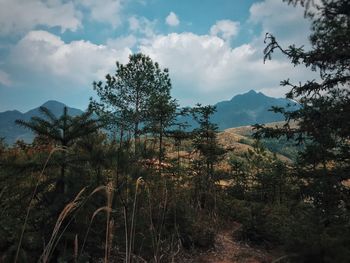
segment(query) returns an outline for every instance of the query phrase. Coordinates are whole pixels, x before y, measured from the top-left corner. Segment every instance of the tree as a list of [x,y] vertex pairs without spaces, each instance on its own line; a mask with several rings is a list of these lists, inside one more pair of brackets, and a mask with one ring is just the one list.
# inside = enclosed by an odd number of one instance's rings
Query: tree
[[[176,162],[176,173],[178,178],[180,178],[181,159],[180,156],[180,149],[183,142],[184,141],[190,139],[191,135],[189,131],[186,131],[186,127],[187,129],[189,125],[185,123],[179,122],[174,125],[175,128],[170,131],[169,132],[169,136],[173,139],[174,145],[176,148],[177,155]],[[186,107],[185,109],[181,109],[178,115],[179,116],[185,116],[188,114],[188,110]]]
[[[291,139],[296,139],[299,144],[306,144],[305,150],[300,152],[299,161],[295,170],[297,176],[301,177],[304,183],[303,188],[304,197],[311,201],[317,209],[319,222],[326,236],[330,235],[331,231],[326,229],[344,229],[344,224],[348,224],[349,206],[349,189],[343,182],[350,179],[350,92],[349,88],[350,74],[350,1],[323,0],[315,2],[310,0],[287,0],[289,4],[305,6],[305,14],[312,22],[310,39],[311,47],[310,51],[294,45],[285,48],[281,46],[273,35],[269,33],[266,34],[266,44],[264,61],[271,59],[273,52],[277,50],[286,55],[294,66],[299,64],[318,72],[320,76],[320,81],[313,80],[298,84],[294,84],[287,80],[281,82],[281,86],[286,86],[292,88],[287,94],[287,98],[298,100],[301,106],[299,109],[290,111],[282,108],[274,108],[275,112],[284,113],[287,122],[283,127],[269,128],[260,125],[256,125],[257,130],[256,137],[277,137],[286,136]],[[328,250],[331,246],[328,242],[339,242],[333,247],[340,246],[346,239],[345,234],[328,240],[326,250],[319,249],[324,253],[320,257],[319,262],[327,261],[326,257],[333,254]],[[333,258],[334,262],[340,260]],[[293,121],[296,125],[290,125]]]
[[5,138],[1,137],[0,138],[0,158],[1,156],[4,151],[6,147],[5,140]]
[[[296,138],[300,144],[309,139],[310,142],[301,156],[302,164],[314,174],[309,178],[309,187],[315,184],[324,186],[323,193],[314,200],[325,209],[325,214],[330,213],[334,206],[342,200],[342,192],[346,190],[342,184],[343,181],[349,179],[350,165],[350,146],[349,142],[350,136],[350,93],[349,89],[350,73],[350,1],[341,1],[327,0],[306,10],[306,15],[312,19],[311,50],[306,52],[302,47],[297,48],[293,45],[285,49],[280,46],[274,36],[270,34],[265,35],[268,42],[265,52],[265,59],[271,59],[272,52],[279,50],[291,59],[294,65],[302,64],[320,72],[320,82],[314,80],[298,85],[294,85],[288,80],[281,82],[281,86],[289,86],[292,90],[287,94],[287,98],[299,100],[302,107],[294,112],[275,107],[274,111],[284,113],[287,121],[283,128],[268,128],[257,125],[258,130],[257,136],[264,135],[269,137],[287,135],[288,138]],[[309,1],[299,1],[295,0],[288,3],[301,4],[311,3]],[[289,124],[294,121],[298,123],[297,127],[292,128]],[[330,204],[330,195],[335,203]]]
[[167,82],[163,88],[156,92],[150,97],[148,115],[145,130],[153,133],[153,134],[158,136],[159,145],[158,150],[158,157],[159,167],[161,167],[162,160],[164,155],[163,140],[164,136],[168,134],[166,128],[167,128],[174,124],[176,116],[176,110],[178,105],[175,100],[171,98],[170,91],[170,86]]
[[[212,123],[210,120],[211,115],[216,111],[215,107],[210,105],[204,106],[197,104],[192,110],[191,112],[194,119],[199,125],[199,128],[196,128],[193,132],[193,148],[197,151],[199,155],[199,159],[195,163],[195,167],[197,167],[198,178],[199,182],[199,187],[200,203],[203,208],[206,202],[206,197],[208,193],[214,185],[214,166],[220,159],[224,153],[224,149],[218,144],[217,139],[217,132],[218,128],[216,124]],[[204,169],[204,175],[202,172]]]
[[[99,97],[100,101],[95,101],[91,99],[91,105],[99,115],[103,116],[108,120],[113,122],[119,130],[120,134],[120,140],[123,140],[124,131],[129,129],[133,134],[136,154],[138,152],[139,140],[142,130],[141,125],[144,125],[150,116],[149,111],[151,104],[151,98],[162,94],[167,96],[171,87],[169,75],[167,69],[161,70],[158,63],[154,63],[149,57],[142,53],[130,55],[129,62],[125,65],[118,62],[116,64],[117,69],[114,75],[106,75],[106,82],[94,82],[94,89]],[[165,100],[169,100],[168,96]]]
[[[84,170],[86,174],[93,173],[94,183],[97,185],[101,185],[101,183],[104,183],[103,176],[104,175],[103,171],[108,168],[113,167],[115,160],[118,156],[118,150],[114,142],[109,142],[107,139],[107,134],[99,132],[89,134],[78,139],[75,145],[74,149],[77,154],[82,165],[77,166],[77,170],[81,172]],[[117,184],[118,186],[118,178],[116,178]]]
[[[79,138],[95,132],[101,127],[101,125],[98,120],[92,118],[92,112],[88,111],[79,116],[72,117],[68,113],[67,107],[64,107],[62,115],[57,118],[47,107],[40,107],[39,110],[45,116],[42,117],[33,116],[30,121],[16,120],[16,124],[17,124],[31,130],[37,135],[46,137],[54,142],[54,144],[60,146],[65,150],[69,147]],[[62,160],[60,161],[61,171],[60,177],[56,183],[56,188],[58,192],[63,193],[65,188],[65,173],[67,161],[65,151],[62,153]]]

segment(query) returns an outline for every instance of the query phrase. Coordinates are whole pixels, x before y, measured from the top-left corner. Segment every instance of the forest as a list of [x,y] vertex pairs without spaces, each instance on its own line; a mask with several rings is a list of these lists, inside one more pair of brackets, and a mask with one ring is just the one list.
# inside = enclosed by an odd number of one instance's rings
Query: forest
[[[127,64],[116,62],[115,73],[93,83],[95,98],[90,99],[89,108],[82,115],[70,116],[66,107],[59,117],[46,108],[40,107],[41,117],[32,117],[29,121],[17,119],[16,124],[34,132],[36,136],[32,143],[18,141],[13,145],[6,145],[4,139],[0,139],[0,262],[251,262],[350,262],[350,256],[350,44],[350,1],[321,0],[322,5],[315,6],[312,1],[290,0],[285,3],[305,7],[305,19],[311,19],[310,49],[293,45],[282,46],[275,35],[266,32],[263,60],[273,60],[273,55],[283,55],[294,65],[304,66],[319,73],[319,79],[296,84],[284,79],[280,85],[289,88],[286,98],[299,102],[300,108],[273,107],[271,111],[284,114],[285,120],[282,125],[254,125],[248,139],[250,145],[247,151],[239,150],[220,143],[218,126],[210,120],[215,110],[215,106],[198,104],[194,107],[182,108],[171,94],[171,81],[168,70],[143,53],[131,54]],[[246,252],[227,261],[211,261],[205,258],[207,251],[214,251],[218,233],[225,231],[237,242],[265,252],[269,255],[263,258]],[[291,161],[279,158],[277,151],[286,144]],[[188,126],[185,119],[190,119],[197,123],[195,127]]]

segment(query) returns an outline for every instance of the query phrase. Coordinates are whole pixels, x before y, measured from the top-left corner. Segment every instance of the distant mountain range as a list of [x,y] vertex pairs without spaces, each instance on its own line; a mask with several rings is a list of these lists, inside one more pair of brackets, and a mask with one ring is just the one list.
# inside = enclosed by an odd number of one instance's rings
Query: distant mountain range
[[[218,124],[220,130],[235,127],[250,125],[258,123],[269,123],[284,120],[283,116],[280,114],[276,114],[270,111],[271,106],[277,106],[284,107],[290,104],[294,104],[293,108],[298,106],[295,103],[286,99],[269,97],[260,92],[258,93],[252,90],[247,93],[235,96],[229,101],[223,101],[216,104],[217,112],[212,116],[212,121]],[[41,116],[41,114],[38,107],[25,113],[22,113],[16,110],[11,111],[7,111],[0,113],[0,138],[4,137],[6,143],[11,145],[17,140],[23,140],[26,142],[31,142],[34,137],[33,133],[26,129],[15,124],[15,119],[20,119],[28,121],[32,116]],[[57,116],[62,115],[63,109],[66,105],[60,102],[51,100],[41,105],[49,109]],[[84,112],[79,109],[68,107],[68,113],[74,116],[79,115]],[[187,119],[189,124],[193,124],[193,120]]]
[[[19,126],[15,124],[15,120],[20,119],[27,121],[32,117],[37,116],[42,116],[40,112],[39,107],[31,110],[25,113],[22,113],[16,110],[10,111],[0,112],[0,138],[4,136],[6,144],[12,144],[18,140],[23,140],[26,142],[30,142],[34,139],[34,134],[29,130]],[[49,109],[53,112],[55,116],[60,116],[63,114],[63,110],[66,105],[58,101],[51,100],[41,105]],[[79,109],[73,108],[68,107],[68,114],[74,116],[79,115],[84,112]]]
[[269,110],[273,106],[284,107],[291,106],[291,109],[296,109],[299,105],[289,99],[269,97],[260,92],[258,93],[253,90],[246,93],[234,96],[230,101],[223,101],[216,104],[216,113],[213,114],[212,121],[217,124],[220,130],[236,127],[257,124],[257,123],[261,124],[285,120],[282,114],[277,114]]

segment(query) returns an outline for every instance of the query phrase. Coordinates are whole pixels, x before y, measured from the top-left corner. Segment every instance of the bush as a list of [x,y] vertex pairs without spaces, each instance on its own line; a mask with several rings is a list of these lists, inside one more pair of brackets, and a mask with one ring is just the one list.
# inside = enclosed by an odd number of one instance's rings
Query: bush
[[194,246],[199,248],[206,249],[213,247],[215,240],[215,236],[216,232],[214,226],[213,228],[213,224],[208,220],[204,220],[206,221],[199,220],[192,225],[192,238]]
[[194,212],[191,216],[187,211],[187,216],[181,216],[181,218],[185,220],[179,220],[179,226],[180,236],[182,244],[185,249],[197,248],[204,249],[208,249],[213,247],[215,240],[216,231],[215,224],[210,216],[201,213],[195,214]]
[[348,244],[350,243],[350,230],[346,219],[342,222],[326,226],[314,209],[303,207],[298,207],[298,210],[294,211],[293,216],[293,220],[289,226],[291,230],[285,244],[285,249],[296,256],[292,258],[296,262],[349,262],[350,254],[350,249]]

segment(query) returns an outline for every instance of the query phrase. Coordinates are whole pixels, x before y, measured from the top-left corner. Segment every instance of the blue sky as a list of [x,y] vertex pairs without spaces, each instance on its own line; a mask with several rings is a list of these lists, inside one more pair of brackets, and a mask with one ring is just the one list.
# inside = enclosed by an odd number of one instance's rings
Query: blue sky
[[290,6],[278,0],[113,0],[0,0],[0,111],[16,109],[26,111],[51,99],[59,100],[67,105],[84,109],[87,105],[89,97],[94,95],[91,83],[95,80],[102,80],[107,73],[113,73],[116,60],[126,64],[131,53],[142,52],[148,55],[162,66],[169,68],[173,86],[172,93],[182,106],[198,103],[210,104],[229,99],[235,95],[253,89],[274,97],[282,97],[287,91],[278,85],[281,80],[288,78],[295,81],[301,81],[316,78],[315,74],[302,67],[293,68],[286,59],[278,55],[273,60],[263,64],[264,35],[267,31],[273,33],[284,46],[294,43],[307,46],[310,23],[303,18],[303,8]]

